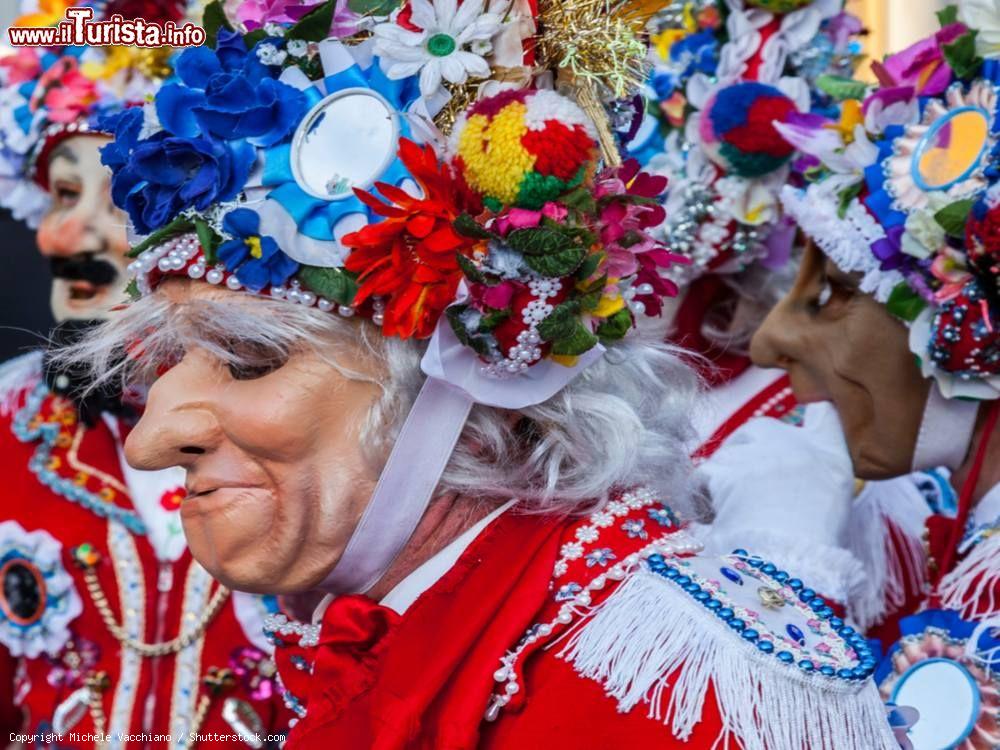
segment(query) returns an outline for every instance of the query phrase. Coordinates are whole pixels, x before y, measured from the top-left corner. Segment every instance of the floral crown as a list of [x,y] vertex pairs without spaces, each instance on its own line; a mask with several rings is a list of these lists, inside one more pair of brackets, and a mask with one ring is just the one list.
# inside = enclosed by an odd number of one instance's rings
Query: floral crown
[[887,305],[890,312],[910,324],[910,344],[927,377],[935,377],[945,397],[1000,398],[1000,192],[996,162],[1000,129],[997,100],[1000,71],[997,17],[993,3],[968,2],[940,11],[941,31],[874,66],[880,85],[843,102],[841,124],[821,120],[778,126],[791,143],[818,159],[811,184],[800,190],[787,189],[783,199],[787,210],[841,269],[862,274],[861,289]]
[[[173,49],[89,47],[19,47],[14,53],[0,59],[0,205],[12,211],[14,217],[35,227],[48,206],[47,187],[47,159],[60,141],[76,135],[99,132],[98,121],[105,114],[142,103],[170,72],[168,58]],[[14,22],[14,26],[53,26],[64,20],[66,8],[94,7],[97,20],[118,14],[125,18],[143,17],[148,20],[179,20],[184,15],[184,4],[176,1],[157,3],[154,10],[146,2],[131,0],[111,0],[99,3],[76,0],[52,0],[42,4],[42,10],[23,15]]]
[[667,175],[672,183],[665,202],[671,219],[663,226],[668,246],[694,261],[675,270],[687,278],[707,272],[740,272],[756,260],[772,270],[785,264],[791,253],[795,230],[781,212],[779,196],[782,185],[799,180],[802,164],[794,160],[794,149],[772,125],[830,107],[831,95],[853,71],[861,52],[856,36],[862,31],[859,20],[843,11],[843,0],[674,0],[650,21],[652,69],[648,87],[652,106],[646,123],[629,144],[633,152],[654,171]]
[[427,111],[417,78],[390,79],[368,43],[348,46],[333,38],[296,45],[304,19],[280,35],[243,34],[220,27],[214,48],[187,49],[175,59],[175,75],[143,110],[126,110],[111,120],[116,137],[102,154],[112,173],[112,193],[144,239],[133,248],[134,292],[147,294],[166,276],[182,276],[337,313],[367,317],[388,336],[437,340],[475,353],[482,375],[508,377],[547,361],[572,366],[626,335],[639,316],[659,314],[662,298],[677,291],[660,273],[678,259],[648,234],[665,216],[657,200],[667,180],[641,174],[635,161],[599,170],[599,134],[590,117],[573,101],[550,90],[514,89],[481,99],[456,120],[448,152],[417,143],[421,130],[413,125]]

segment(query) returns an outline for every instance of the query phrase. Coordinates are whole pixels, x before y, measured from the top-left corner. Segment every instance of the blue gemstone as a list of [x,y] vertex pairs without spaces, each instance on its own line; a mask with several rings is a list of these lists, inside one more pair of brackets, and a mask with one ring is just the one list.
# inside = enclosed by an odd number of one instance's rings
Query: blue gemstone
[[748,565],[754,568],[760,568],[764,565],[764,561],[758,558],[752,558],[747,560]]
[[716,599],[711,599],[706,603],[706,607],[712,610],[718,610],[722,607],[721,602]]
[[826,619],[833,616],[833,611],[829,606],[824,606],[814,610],[815,615],[820,619]]
[[787,572],[778,570],[773,576],[777,581],[781,583],[785,583],[789,579],[789,575]]
[[755,641],[759,636],[759,632],[751,628],[746,628],[748,629],[743,630],[742,635],[743,638],[749,641]]
[[757,645],[758,649],[764,653],[772,653],[774,650],[774,645],[771,641],[763,640],[758,640]]
[[851,670],[852,676],[855,679],[862,680],[868,677],[868,671],[861,667],[857,667]]
[[787,651],[782,651],[778,652],[777,656],[782,662],[791,664],[794,660],[793,654]]
[[656,553],[649,556],[648,561],[652,564],[665,564],[665,558],[660,553]]
[[828,665],[820,667],[820,672],[826,676],[833,676],[837,673],[834,668]]
[[812,661],[808,660],[803,660],[799,662],[798,666],[805,671],[809,672],[814,670],[815,666]]
[[732,554],[735,556],[747,557],[749,554],[747,550],[740,548],[738,548],[733,550]]
[[787,624],[786,629],[789,636],[795,641],[801,644],[805,644],[805,637],[802,631],[798,627],[793,624]]
[[699,584],[692,582],[687,584],[682,587],[686,592],[690,594],[694,594],[702,590]]
[[711,598],[711,593],[704,591],[699,591],[694,594],[694,598],[699,601],[704,602]]
[[733,616],[735,612],[730,608],[726,607],[719,610],[717,614],[720,617],[727,620]]
[[844,623],[842,619],[838,617],[831,617],[829,623],[832,629],[836,630],[842,627]]
[[691,577],[684,575],[682,575],[675,579],[675,581],[678,585],[682,587],[691,582]]
[[792,578],[787,582],[789,587],[794,591],[798,592],[802,589],[804,585],[802,581],[796,578]]
[[825,600],[822,598],[817,596],[813,596],[807,603],[811,608],[816,609],[821,608],[825,606]]
[[669,566],[664,574],[668,579],[676,579],[681,574],[677,569]]
[[804,602],[807,602],[816,596],[816,592],[809,588],[805,588],[800,591],[798,595],[800,600]]
[[765,563],[760,568],[762,572],[768,575],[772,575],[776,573],[778,569],[773,563]]
[[738,618],[732,618],[727,622],[730,627],[738,632],[743,630],[746,626],[746,623],[742,619]]
[[848,669],[841,669],[837,672],[837,676],[843,679],[852,679],[853,675],[852,674],[852,670]]
[[724,577],[737,584],[744,585],[741,575],[736,571],[727,567],[721,567],[720,571]]
[[850,626],[844,626],[839,629],[839,634],[846,639],[850,639],[855,634],[855,630]]

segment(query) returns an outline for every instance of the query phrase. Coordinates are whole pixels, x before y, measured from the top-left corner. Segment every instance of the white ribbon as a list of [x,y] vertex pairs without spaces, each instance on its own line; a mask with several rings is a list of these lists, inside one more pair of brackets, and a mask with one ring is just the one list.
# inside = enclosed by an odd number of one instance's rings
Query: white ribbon
[[954,470],[965,460],[972,438],[979,409],[980,402],[955,398],[947,398],[942,394],[935,380],[931,386],[920,427],[912,461],[912,468],[915,472],[944,466]]

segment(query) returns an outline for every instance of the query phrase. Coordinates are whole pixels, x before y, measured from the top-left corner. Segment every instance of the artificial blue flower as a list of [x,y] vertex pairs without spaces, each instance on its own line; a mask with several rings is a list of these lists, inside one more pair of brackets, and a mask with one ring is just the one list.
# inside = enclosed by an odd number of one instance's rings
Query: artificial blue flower
[[[161,132],[150,138],[133,142],[128,149],[112,150],[104,158],[117,164],[112,169],[112,199],[128,213],[136,230],[146,235],[165,225],[183,211],[190,208],[205,212],[212,204],[234,199],[247,182],[255,157],[254,148],[244,141],[226,142],[206,137],[184,138]],[[120,121],[127,140],[135,123],[130,118]]]
[[681,63],[686,66],[680,76],[686,79],[698,72],[710,75],[714,73],[718,64],[718,44],[714,31],[708,30],[686,36],[672,45],[670,49],[670,57],[675,62]]
[[269,285],[274,286],[283,284],[298,271],[300,265],[281,251],[273,237],[260,235],[260,216],[248,208],[238,208],[226,214],[223,221],[223,230],[234,238],[221,245],[218,250],[218,257],[228,270],[235,271],[236,278],[251,291],[259,291]]
[[299,90],[275,79],[277,69],[265,65],[258,59],[255,49],[248,51],[239,35],[221,34],[215,51],[200,46],[186,50],[177,57],[175,68],[176,78],[162,87],[156,97],[157,115],[164,128],[174,134],[186,137],[209,135],[226,140],[246,139],[255,146],[268,147],[284,139],[301,120],[307,107],[306,96]]
[[113,136],[113,140],[101,148],[101,162],[115,173],[126,166],[130,154],[138,142],[144,121],[143,110],[138,107],[131,107],[110,115],[102,117],[98,123],[98,130]]

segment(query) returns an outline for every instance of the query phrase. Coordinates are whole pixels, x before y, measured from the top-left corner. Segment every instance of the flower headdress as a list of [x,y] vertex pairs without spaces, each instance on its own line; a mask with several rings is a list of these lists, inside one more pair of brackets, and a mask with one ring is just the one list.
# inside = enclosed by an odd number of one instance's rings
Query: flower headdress
[[[64,138],[98,131],[98,121],[102,115],[141,103],[169,73],[168,56],[173,52],[169,48],[147,49],[124,47],[77,47],[43,48],[23,47],[0,60],[0,205],[11,210],[14,216],[34,227],[47,207],[47,158],[54,148]],[[97,6],[97,11],[107,17],[116,13],[125,18],[142,17],[177,21],[183,16],[184,4],[176,2],[157,3],[156,13],[147,16],[146,3],[129,0],[110,0]],[[63,20],[66,8],[93,5],[82,0],[55,0],[42,4],[40,11],[17,18],[15,26],[55,25]]]
[[844,110],[852,112],[853,128],[839,128],[821,120],[781,128],[789,140],[819,160],[814,182],[803,190],[785,190],[784,205],[829,257],[844,271],[862,273],[861,289],[887,305],[890,311],[910,325],[911,347],[920,360],[925,376],[934,377],[944,397],[1000,398],[1000,190],[996,166],[1000,122],[997,102],[1000,73],[994,41],[999,17],[997,3],[969,2],[940,12],[941,31],[874,66],[881,85],[858,101],[845,101]]
[[675,269],[686,277],[712,272],[739,272],[757,260],[774,269],[788,260],[794,235],[780,210],[779,195],[782,185],[797,179],[804,164],[794,161],[795,149],[783,139],[772,123],[790,121],[814,110],[823,111],[843,86],[843,75],[852,73],[860,49],[855,36],[862,30],[857,19],[843,12],[842,0],[676,0],[651,21],[653,71],[649,84],[657,106],[629,147],[655,171],[669,175],[672,187],[665,201],[671,218],[664,228],[670,248],[691,258],[693,264]]
[[[112,173],[112,194],[144,237],[133,249],[134,292],[147,294],[165,277],[180,276],[350,317],[366,317],[387,336],[429,340],[421,366],[427,378],[396,443],[372,500],[372,517],[393,513],[395,533],[362,525],[326,584],[333,591],[363,590],[395,556],[422,515],[474,402],[515,410],[548,400],[634,327],[639,316],[659,314],[662,298],[677,291],[661,274],[677,259],[649,234],[665,217],[658,198],[667,180],[641,174],[635,161],[617,165],[617,150],[578,103],[551,90],[510,88],[480,99],[457,118],[448,151],[417,143],[434,109],[435,93],[420,95],[421,65],[404,75],[381,59],[379,38],[350,45],[331,37],[318,42],[309,30],[327,27],[331,0],[288,28],[265,27],[242,35],[220,21],[214,47],[184,51],[175,61],[177,74],[143,111],[128,110],[114,118],[115,140],[102,154]],[[596,97],[599,87],[588,84],[577,90]],[[414,20],[429,23],[413,4]],[[615,151],[602,169],[600,155]]]

